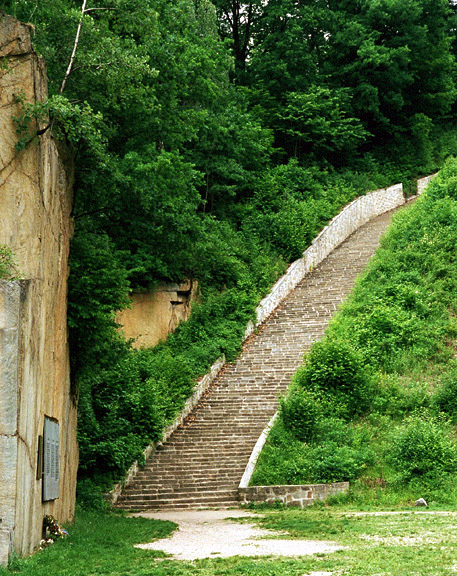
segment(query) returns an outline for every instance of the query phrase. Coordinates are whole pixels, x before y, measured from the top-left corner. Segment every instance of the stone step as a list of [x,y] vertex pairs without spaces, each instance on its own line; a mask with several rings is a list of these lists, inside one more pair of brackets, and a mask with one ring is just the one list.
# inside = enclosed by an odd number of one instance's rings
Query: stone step
[[219,491],[209,492],[198,495],[179,495],[175,498],[171,493],[169,497],[143,496],[128,497],[128,501],[120,501],[119,506],[132,508],[147,507],[154,508],[158,506],[175,506],[181,504],[187,504],[199,506],[213,504],[218,504],[228,502],[237,502],[238,494],[238,490],[221,490]]
[[166,481],[162,478],[157,478],[156,481],[151,480],[136,483],[132,486],[130,486],[125,489],[125,493],[131,494],[139,491],[143,491],[147,492],[151,490],[168,489],[181,489],[187,486],[190,487],[195,487],[196,490],[206,490],[210,488],[213,489],[233,487],[233,483],[228,478],[224,479],[208,478],[207,477],[198,480],[196,483],[189,483],[189,480],[184,481],[179,479]]
[[146,503],[140,504],[142,505],[130,506],[129,504],[119,505],[116,507],[132,513],[139,512],[158,511],[187,510],[225,509],[231,509],[239,506],[239,500],[221,500],[223,501],[201,503],[200,505],[190,501],[172,502],[163,503],[157,502],[153,505]]

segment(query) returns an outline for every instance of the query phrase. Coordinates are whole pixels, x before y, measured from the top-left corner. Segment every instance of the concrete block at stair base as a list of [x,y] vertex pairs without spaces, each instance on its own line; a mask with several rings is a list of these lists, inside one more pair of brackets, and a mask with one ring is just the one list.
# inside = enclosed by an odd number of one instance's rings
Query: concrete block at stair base
[[257,503],[263,503],[274,504],[278,502],[287,506],[303,508],[312,504],[317,500],[325,500],[332,496],[339,494],[348,492],[349,488],[349,482],[338,482],[329,484],[295,485],[261,486],[252,486],[239,489],[239,499],[242,504]]

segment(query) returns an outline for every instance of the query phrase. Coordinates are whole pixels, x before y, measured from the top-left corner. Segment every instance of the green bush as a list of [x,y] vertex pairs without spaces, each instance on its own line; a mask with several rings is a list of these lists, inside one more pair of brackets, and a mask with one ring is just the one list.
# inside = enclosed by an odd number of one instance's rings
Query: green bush
[[308,457],[312,462],[312,478],[314,482],[352,481],[361,476],[365,469],[375,461],[375,455],[373,450],[367,447],[363,448],[358,448],[348,445],[344,445],[340,446],[334,442],[329,441],[321,443],[314,448]]
[[82,509],[104,511],[108,508],[107,503],[104,499],[103,491],[102,487],[98,485],[90,478],[86,478],[78,481],[77,488],[77,502]]
[[433,405],[441,411],[447,414],[455,425],[457,422],[457,368],[454,368],[445,374],[443,376],[433,398]]
[[410,483],[418,480],[427,481],[434,481],[441,477],[454,472],[457,468],[456,447],[455,441],[451,438],[449,426],[443,421],[428,415],[426,411],[407,419],[404,425],[400,427],[393,437],[389,459],[392,466],[398,475],[397,481]]
[[317,423],[322,414],[321,398],[314,392],[295,386],[290,391],[288,395],[280,400],[280,413],[283,421],[286,428],[290,430],[297,439],[306,442],[310,441],[314,436]]
[[326,338],[313,346],[305,361],[304,365],[297,373],[294,381],[305,390],[321,392],[335,397],[336,402],[345,405],[349,414],[361,413],[368,407],[369,399],[369,387],[370,381],[369,376],[363,364],[361,355],[350,345],[340,340],[334,341]]

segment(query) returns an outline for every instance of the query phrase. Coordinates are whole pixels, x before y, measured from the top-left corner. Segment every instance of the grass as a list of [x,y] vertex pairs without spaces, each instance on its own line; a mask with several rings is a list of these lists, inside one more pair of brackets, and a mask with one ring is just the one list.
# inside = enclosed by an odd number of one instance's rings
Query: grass
[[134,548],[134,544],[147,542],[170,535],[176,527],[173,523],[139,518],[128,518],[115,514],[91,513],[79,510],[74,524],[68,528],[71,536],[24,560],[14,560],[8,570],[0,570],[0,575],[43,576],[55,575],[64,576],[233,576],[237,575],[262,576],[302,576],[319,571],[333,574],[402,576],[407,575],[448,576],[457,570],[457,512],[432,510],[426,512],[398,507],[391,513],[386,510],[373,509],[366,513],[355,511],[353,505],[316,506],[305,510],[263,510],[258,520],[261,527],[286,532],[278,537],[333,541],[345,548],[336,552],[296,558],[250,558],[242,557],[205,559],[192,562],[180,562],[165,558],[160,552],[147,551]]

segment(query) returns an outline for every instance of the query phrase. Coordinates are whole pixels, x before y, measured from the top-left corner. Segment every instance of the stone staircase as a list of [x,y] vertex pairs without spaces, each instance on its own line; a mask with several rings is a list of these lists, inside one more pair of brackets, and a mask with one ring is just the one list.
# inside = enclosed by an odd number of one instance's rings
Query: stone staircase
[[228,507],[237,505],[238,486],[256,441],[277,408],[279,394],[285,392],[292,376],[301,363],[303,354],[315,340],[321,338],[330,318],[352,288],[356,277],[365,268],[390,220],[390,214],[385,214],[372,220],[357,231],[333,252],[311,273],[307,276],[245,344],[242,353],[236,362],[228,364],[194,411],[164,445],[160,446],[136,477],[119,498],[116,506],[128,510],[149,510],[210,507]]

